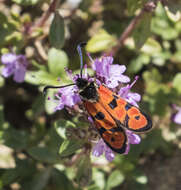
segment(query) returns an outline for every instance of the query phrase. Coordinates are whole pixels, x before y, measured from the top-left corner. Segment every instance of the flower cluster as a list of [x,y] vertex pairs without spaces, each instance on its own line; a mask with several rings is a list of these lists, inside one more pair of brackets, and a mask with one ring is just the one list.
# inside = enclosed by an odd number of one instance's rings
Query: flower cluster
[[[123,74],[127,68],[123,65],[113,64],[113,57],[109,56],[104,56],[100,59],[96,59],[94,62],[90,56],[89,56],[93,63],[92,68],[95,72],[95,74],[96,80],[98,84],[103,83],[109,88],[110,88],[123,98],[133,105],[138,106],[137,102],[139,102],[141,98],[141,96],[137,93],[130,92],[132,87],[138,79],[138,77],[135,77],[135,80],[130,84],[128,84],[125,86],[122,85],[130,82],[130,78],[127,76]],[[81,100],[78,94],[78,88],[75,86],[70,86],[72,87],[61,88],[56,95],[58,99],[58,104],[56,108],[56,110],[60,110],[64,108],[64,106],[72,107],[76,104],[80,102],[81,102]],[[100,139],[98,143],[94,146],[92,153],[93,155],[98,157],[104,153],[105,153],[105,156],[108,161],[112,161],[114,158],[114,152],[106,145],[102,139]],[[127,149],[125,153],[126,154],[128,154],[130,148],[130,144],[139,144],[141,140],[139,136],[135,134],[130,131],[126,130],[128,141]],[[71,79],[75,82],[75,80],[80,76],[73,76],[71,71],[67,71],[67,73]],[[87,78],[89,80],[94,80],[85,74],[83,77]],[[123,86],[117,90],[121,85]]]
[[2,64],[6,65],[5,66],[2,71],[2,75],[7,78],[7,77],[11,77],[9,76],[14,75],[13,78],[16,82],[20,83],[24,81],[26,71],[28,64],[28,62],[25,56],[23,55],[17,55],[12,53],[9,53],[2,55],[1,60]]

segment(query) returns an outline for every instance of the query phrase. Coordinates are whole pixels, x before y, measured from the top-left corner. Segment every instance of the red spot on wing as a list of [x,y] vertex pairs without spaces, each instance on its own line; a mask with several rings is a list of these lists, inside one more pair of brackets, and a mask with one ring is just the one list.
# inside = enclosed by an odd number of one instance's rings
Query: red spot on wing
[[151,129],[152,127],[152,123],[151,121],[146,114],[144,114],[137,108],[133,106],[127,111],[128,119],[127,124],[127,128],[130,130],[132,130],[136,132],[144,132]]

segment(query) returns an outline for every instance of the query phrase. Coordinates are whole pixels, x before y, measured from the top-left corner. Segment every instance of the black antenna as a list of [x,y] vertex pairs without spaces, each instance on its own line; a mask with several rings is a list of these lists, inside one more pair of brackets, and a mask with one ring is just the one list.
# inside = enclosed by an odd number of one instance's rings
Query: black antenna
[[[77,46],[77,50],[79,54],[80,58],[80,75],[82,79],[83,64],[83,58],[81,48],[85,46],[87,43],[86,42],[82,42]],[[70,84],[62,86],[53,86],[49,85],[44,87],[43,91],[44,95],[45,95],[48,89],[51,88],[62,88],[74,85],[77,85],[73,83],[74,84]]]
[[62,88],[74,85],[77,85],[75,84],[67,84],[69,85],[59,86],[54,86],[48,85],[50,86],[45,86],[43,90],[43,94],[45,95],[48,89],[51,88]]
[[80,78],[82,78],[83,66],[83,59],[82,52],[81,48],[85,46],[87,43],[86,42],[82,42],[77,46],[77,50],[79,54],[80,58]]

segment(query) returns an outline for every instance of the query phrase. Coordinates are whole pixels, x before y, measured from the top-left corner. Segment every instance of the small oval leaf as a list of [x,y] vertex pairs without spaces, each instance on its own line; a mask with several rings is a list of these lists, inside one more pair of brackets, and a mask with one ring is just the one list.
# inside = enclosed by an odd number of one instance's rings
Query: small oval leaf
[[133,36],[136,48],[139,49],[142,47],[150,35],[151,34],[150,25],[151,27],[151,22],[152,14],[150,13],[145,13],[143,16],[143,17],[140,22],[136,27],[133,33]]
[[112,189],[112,188],[117,186],[123,183],[123,182],[125,178],[123,174],[118,170],[114,170],[108,178],[107,185],[107,189],[106,187],[107,190]]
[[68,156],[72,154],[76,151],[82,147],[82,141],[78,140],[73,140],[74,139],[70,140],[63,140],[65,141],[61,144],[59,152],[60,156],[64,157]]
[[116,38],[113,36],[109,34],[109,33],[102,29],[103,30],[101,30],[94,36],[88,41],[86,48],[87,51],[93,53],[103,51],[109,49],[113,46],[114,46],[116,42]]
[[51,73],[55,76],[61,76],[65,74],[65,67],[67,67],[68,63],[68,59],[67,55],[64,51],[53,48],[51,48],[48,53],[48,65],[50,73]]
[[50,42],[52,46],[58,49],[61,49],[63,47],[65,39],[64,38],[65,33],[64,26],[64,22],[63,18],[59,13],[57,10],[55,13],[55,15],[50,27],[49,38]]

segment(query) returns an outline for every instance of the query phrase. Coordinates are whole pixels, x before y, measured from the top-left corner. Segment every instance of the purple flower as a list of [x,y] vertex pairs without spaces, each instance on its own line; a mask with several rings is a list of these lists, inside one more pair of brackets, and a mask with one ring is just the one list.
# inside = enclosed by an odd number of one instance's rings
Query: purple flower
[[12,53],[8,53],[3,55],[2,54],[1,60],[2,64],[6,65],[5,66],[2,71],[2,75],[7,78],[8,77],[12,75],[14,75],[13,79],[17,82],[21,83],[22,82],[24,81],[26,71],[27,65],[28,67],[28,62],[25,56],[23,55],[17,55]]
[[141,142],[141,138],[136,134],[135,134],[132,132],[128,130],[126,130],[126,133],[128,138],[128,142],[126,152],[123,154],[128,154],[128,153],[130,149],[130,144],[139,144]]
[[178,106],[174,104],[173,107],[174,109],[178,111],[176,114],[173,114],[172,119],[175,123],[180,124],[181,124],[181,107],[178,107]]
[[137,93],[130,92],[130,90],[134,84],[135,84],[138,79],[138,76],[136,76],[134,81],[130,84],[126,85],[126,86],[121,88],[118,93],[121,97],[125,99],[131,104],[135,106],[139,107],[137,103],[138,102],[141,100],[141,95],[140,95]]
[[110,88],[114,88],[118,86],[120,82],[121,83],[126,83],[130,81],[129,77],[128,77],[125,75],[122,74],[125,72],[126,68],[124,65],[112,64],[113,62],[113,57],[109,56],[105,56],[100,59],[96,59],[93,64],[92,67],[96,72],[97,78],[106,84],[106,86]]
[[105,156],[107,160],[111,162],[111,160],[112,162],[115,156],[114,152],[104,143],[103,139],[100,139],[98,142],[93,148],[92,152],[93,156],[99,157],[100,156],[105,153]]
[[59,91],[56,95],[56,96],[58,100],[58,104],[55,109],[56,110],[60,110],[64,108],[64,106],[66,106],[73,107],[73,106],[81,101],[79,96],[77,92],[77,87],[75,86],[70,86],[72,87],[68,87],[59,89]]

